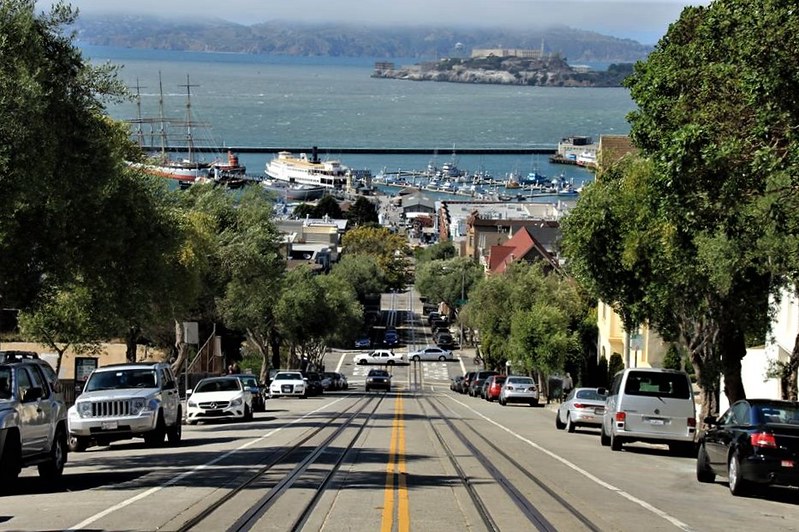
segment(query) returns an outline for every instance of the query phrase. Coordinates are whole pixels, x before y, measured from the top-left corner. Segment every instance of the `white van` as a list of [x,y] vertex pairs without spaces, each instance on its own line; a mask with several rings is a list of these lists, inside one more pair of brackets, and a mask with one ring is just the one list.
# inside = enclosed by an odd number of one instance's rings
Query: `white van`
[[601,444],[615,451],[621,450],[623,444],[635,441],[669,444],[670,452],[686,456],[694,454],[696,431],[695,403],[690,378],[685,372],[658,368],[629,368],[619,372],[615,375],[606,399],[606,407],[601,430]]

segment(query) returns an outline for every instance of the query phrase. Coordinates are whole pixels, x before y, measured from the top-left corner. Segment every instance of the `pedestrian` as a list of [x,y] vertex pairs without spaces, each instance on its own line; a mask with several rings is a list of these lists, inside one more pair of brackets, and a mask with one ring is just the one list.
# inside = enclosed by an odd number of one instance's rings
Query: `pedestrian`
[[567,397],[571,391],[573,387],[573,382],[571,377],[569,373],[567,372],[562,382],[562,388],[563,398]]

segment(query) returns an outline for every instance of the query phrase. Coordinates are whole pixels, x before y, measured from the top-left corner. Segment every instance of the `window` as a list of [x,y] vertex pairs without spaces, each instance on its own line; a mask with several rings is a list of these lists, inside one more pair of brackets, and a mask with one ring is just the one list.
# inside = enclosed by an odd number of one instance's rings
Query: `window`
[[633,371],[628,373],[624,391],[629,395],[673,398],[684,399],[690,398],[690,392],[688,380],[684,374],[677,373],[644,372],[638,371]]
[[42,398],[48,398],[50,394],[50,389],[44,376],[38,367],[30,366],[27,369],[32,383],[34,387],[39,387],[42,391]]
[[24,400],[26,392],[32,387],[32,384],[29,376],[27,372],[24,368],[18,367],[16,371],[17,383],[17,396],[23,400]]

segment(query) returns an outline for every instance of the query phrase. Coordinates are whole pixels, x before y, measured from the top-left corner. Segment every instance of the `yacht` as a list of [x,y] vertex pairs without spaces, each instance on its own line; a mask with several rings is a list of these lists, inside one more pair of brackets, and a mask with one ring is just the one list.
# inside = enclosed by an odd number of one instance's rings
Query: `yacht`
[[292,184],[319,186],[329,189],[343,189],[346,185],[348,168],[336,160],[322,161],[318,158],[318,148],[314,146],[310,159],[306,153],[295,155],[287,151],[279,151],[277,156],[266,164],[265,172],[268,177],[275,180],[282,181]]

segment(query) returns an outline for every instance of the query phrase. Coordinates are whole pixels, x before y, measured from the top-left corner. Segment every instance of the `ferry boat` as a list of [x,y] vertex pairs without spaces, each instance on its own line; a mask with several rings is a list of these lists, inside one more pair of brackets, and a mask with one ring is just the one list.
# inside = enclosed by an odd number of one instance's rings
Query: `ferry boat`
[[328,189],[342,189],[346,184],[349,169],[336,160],[324,161],[319,160],[317,147],[313,147],[311,158],[305,153],[301,153],[297,156],[287,151],[279,151],[277,156],[266,164],[265,172],[268,177],[275,180],[295,184],[318,186]]

